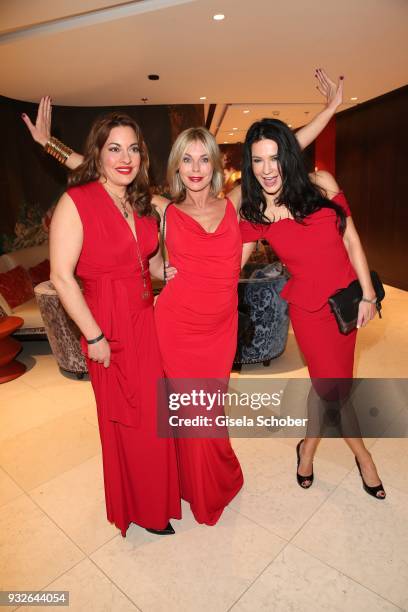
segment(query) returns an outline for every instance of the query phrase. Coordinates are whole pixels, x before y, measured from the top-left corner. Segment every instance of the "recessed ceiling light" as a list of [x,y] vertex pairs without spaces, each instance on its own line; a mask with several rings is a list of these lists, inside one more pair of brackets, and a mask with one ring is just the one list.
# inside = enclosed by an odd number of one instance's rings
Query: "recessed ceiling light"
[[214,16],[213,14],[213,19],[217,21],[220,21],[225,19],[225,15],[223,14],[215,14]]
[[357,97],[351,97],[350,99],[351,101],[355,101],[359,98]]
[[228,141],[224,141],[224,144],[228,144]]
[[234,135],[232,131],[231,133],[227,134],[230,136],[233,136]]
[[247,109],[243,110],[244,115],[245,114],[249,114],[247,113],[251,112]]
[[292,126],[292,124],[288,124],[288,127],[291,128]]
[[200,100],[206,100],[207,99],[206,96],[202,96],[201,95]]
[[239,129],[236,127],[231,128],[235,131],[236,131]]

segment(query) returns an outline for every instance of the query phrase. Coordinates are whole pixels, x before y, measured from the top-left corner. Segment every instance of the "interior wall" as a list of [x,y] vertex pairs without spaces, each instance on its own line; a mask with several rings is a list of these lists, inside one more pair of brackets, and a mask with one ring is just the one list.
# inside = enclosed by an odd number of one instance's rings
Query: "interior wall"
[[336,115],[336,178],[350,201],[353,217],[366,251],[370,267],[379,273],[383,281],[396,287],[408,290],[408,251],[407,247],[408,223],[408,85],[385,95],[379,97]]

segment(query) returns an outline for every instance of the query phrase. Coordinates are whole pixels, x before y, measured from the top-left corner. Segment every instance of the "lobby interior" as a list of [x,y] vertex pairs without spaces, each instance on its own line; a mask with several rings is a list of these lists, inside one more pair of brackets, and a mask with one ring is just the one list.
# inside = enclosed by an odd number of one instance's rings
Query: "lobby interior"
[[[363,491],[353,456],[342,439],[323,439],[314,463],[315,482],[307,492],[296,484],[296,437],[231,438],[243,470],[245,485],[214,528],[196,524],[188,504],[182,502],[183,518],[174,522],[175,536],[159,538],[132,524],[125,538],[106,519],[100,443],[94,397],[90,381],[61,371],[47,340],[26,340],[18,359],[28,368],[22,376],[0,386],[0,590],[70,591],[70,611],[214,612],[383,611],[408,610],[408,418],[406,387],[397,381],[408,378],[408,264],[401,237],[407,224],[404,188],[408,181],[405,166],[408,119],[401,110],[407,102],[408,7],[397,0],[345,0],[339,3],[254,0],[251,5],[231,0],[151,0],[128,2],[110,0],[16,1],[3,10],[0,53],[3,88],[3,125],[15,110],[33,113],[42,94],[52,94],[57,124],[67,144],[80,146],[79,134],[87,124],[88,107],[137,107],[154,143],[154,111],[172,108],[164,133],[171,139],[178,114],[186,111],[178,126],[201,115],[220,145],[238,147],[253,119],[274,115],[297,129],[324,106],[313,79],[314,68],[322,63],[331,76],[345,75],[345,96],[333,132],[309,154],[321,169],[329,156],[341,186],[349,187],[352,210],[372,267],[382,275],[386,291],[382,320],[377,317],[358,334],[354,376],[360,379],[384,379],[384,386],[404,395],[397,411],[393,405],[381,435],[365,438],[387,492],[386,501],[375,500]],[[268,364],[247,364],[231,374],[232,382],[244,379],[307,379],[307,369],[290,327],[285,352]],[[44,212],[64,179],[64,172],[40,156],[33,145],[28,158],[47,175],[57,172],[45,189]],[[5,229],[16,221],[15,203],[25,189],[18,187],[1,206]],[[6,128],[19,134],[12,147],[27,146],[19,116]],[[160,160],[167,150],[158,148],[156,163],[160,178]],[[15,178],[24,186],[24,163]],[[37,197],[41,192],[40,179],[33,183]],[[159,74],[159,80],[147,79],[148,74]]]

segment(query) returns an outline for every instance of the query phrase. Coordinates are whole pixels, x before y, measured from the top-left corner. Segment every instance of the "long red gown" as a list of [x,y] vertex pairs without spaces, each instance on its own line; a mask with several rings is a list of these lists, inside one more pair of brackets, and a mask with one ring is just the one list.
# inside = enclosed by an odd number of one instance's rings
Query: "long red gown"
[[[239,277],[242,247],[239,227],[235,210],[231,202],[227,200],[224,216],[214,233],[209,233],[193,218],[173,204],[168,206],[166,225],[166,243],[170,263],[178,269],[176,277],[168,283],[158,298],[155,309],[156,325],[166,378],[219,379],[228,380],[236,350],[237,328],[237,283]],[[176,442],[182,498],[189,502],[197,522],[213,525],[218,521],[225,507],[239,491],[243,483],[242,472],[227,435],[222,438],[178,438]]]
[[[109,342],[111,349],[111,363],[108,368],[87,359],[90,376],[96,400],[103,459],[107,519],[116,525],[124,536],[131,521],[145,528],[164,529],[170,518],[180,518],[181,514],[176,454],[173,439],[158,438],[156,430],[156,403],[157,381],[163,374],[154,322],[152,293],[149,299],[142,299],[143,284],[135,239],[129,226],[99,181],[81,186],[68,189],[68,194],[76,206],[83,225],[83,245],[76,271],[83,282],[84,297],[93,315]],[[153,218],[134,215],[140,250],[145,270],[148,270],[148,257],[157,249],[157,224]],[[82,344],[85,354],[87,346],[82,338]]]

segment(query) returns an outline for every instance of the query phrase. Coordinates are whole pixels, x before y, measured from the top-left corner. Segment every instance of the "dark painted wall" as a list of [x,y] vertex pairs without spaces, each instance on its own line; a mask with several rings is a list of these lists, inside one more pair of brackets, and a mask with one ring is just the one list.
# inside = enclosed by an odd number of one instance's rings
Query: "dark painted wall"
[[336,177],[351,203],[352,214],[366,251],[370,267],[379,273],[383,281],[394,286],[408,290],[408,85],[390,93],[340,113],[336,117]]

